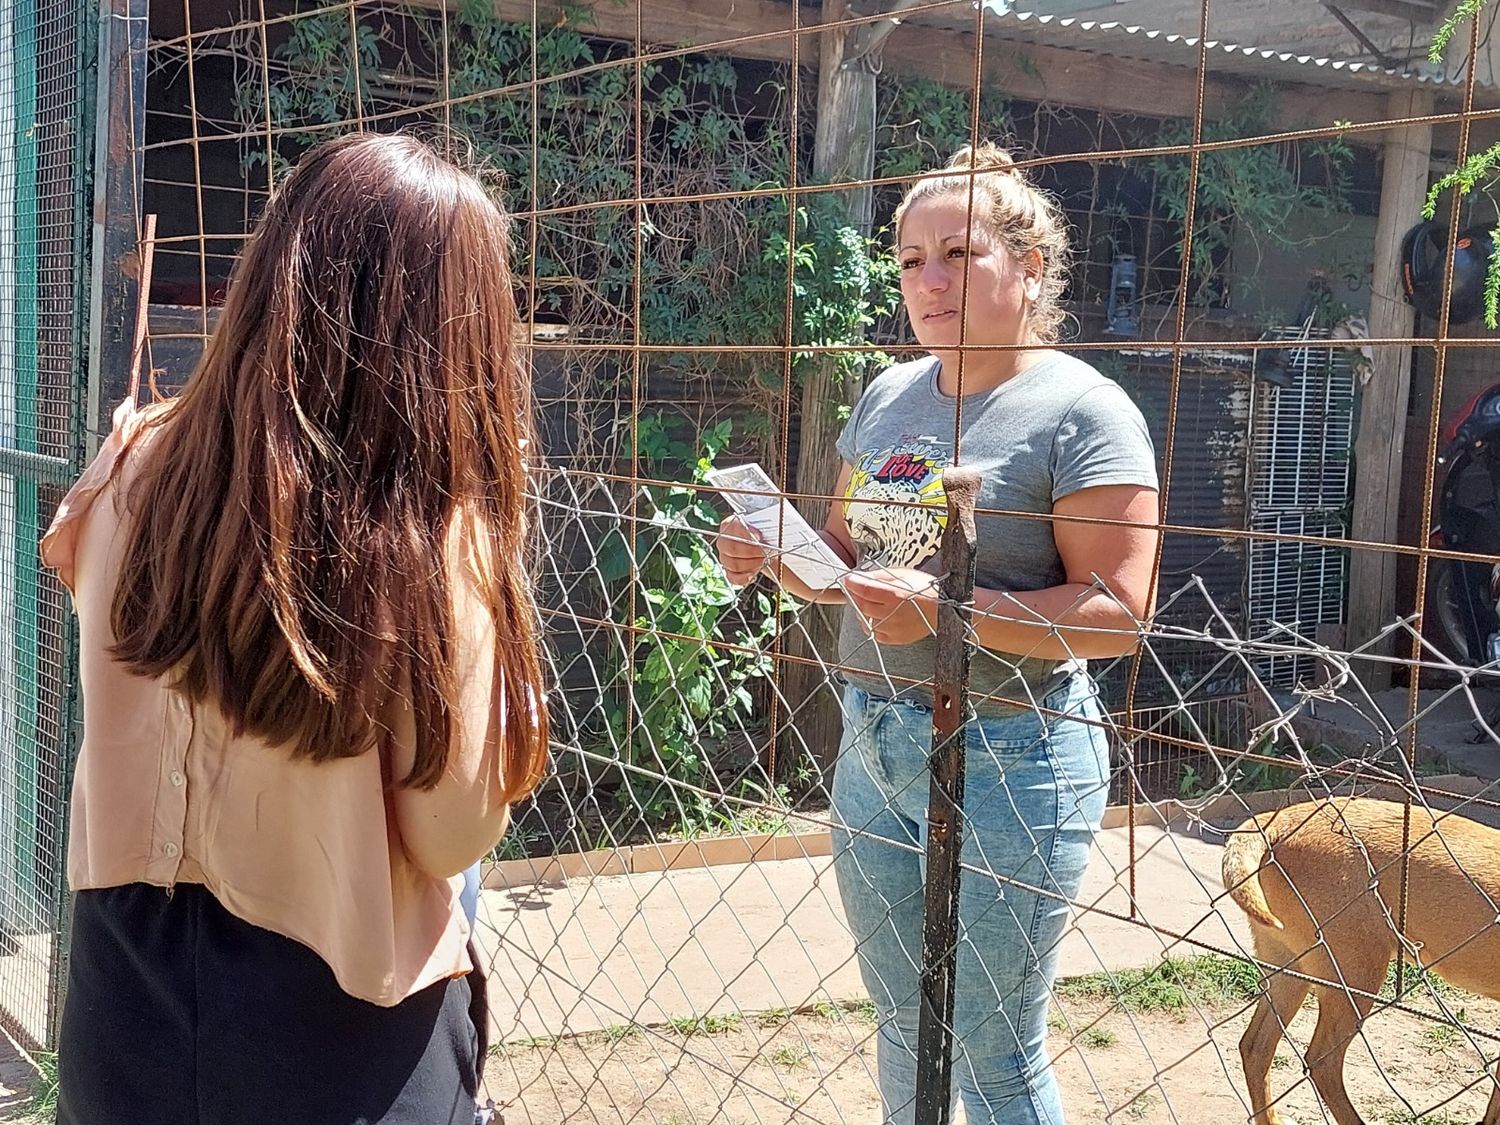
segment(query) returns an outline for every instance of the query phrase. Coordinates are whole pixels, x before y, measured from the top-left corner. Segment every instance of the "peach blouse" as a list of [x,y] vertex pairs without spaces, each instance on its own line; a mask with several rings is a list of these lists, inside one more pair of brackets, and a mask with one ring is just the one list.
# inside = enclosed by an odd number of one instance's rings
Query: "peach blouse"
[[[469,971],[468,928],[457,900],[461,869],[487,851],[503,831],[506,812],[500,801],[499,750],[504,726],[490,620],[470,583],[454,581],[460,645],[467,650],[448,772],[433,792],[393,787],[387,754],[378,751],[319,763],[304,762],[251,736],[237,736],[218,709],[194,704],[160,680],[134,675],[112,657],[111,605],[125,548],[123,487],[132,476],[132,450],[151,440],[170,440],[170,425],[143,427],[147,414],[125,403],[116,414],[114,432],[63,501],[42,544],[43,560],[71,590],[79,623],[84,729],[72,796],[68,874],[75,891],[141,882],[169,888],[180,882],[203,884],[235,916],[303,943],[324,958],[345,992],[378,1005],[391,1006],[429,985]],[[388,718],[407,757],[416,734],[409,706],[402,700]]]

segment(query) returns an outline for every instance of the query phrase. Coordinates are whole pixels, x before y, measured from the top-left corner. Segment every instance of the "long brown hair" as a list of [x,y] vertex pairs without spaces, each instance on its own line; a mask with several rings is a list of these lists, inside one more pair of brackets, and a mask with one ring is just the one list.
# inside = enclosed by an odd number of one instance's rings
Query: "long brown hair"
[[497,684],[507,714],[501,770],[507,800],[529,793],[544,769],[546,729],[536,617],[525,572],[524,451],[532,435],[530,386],[519,361],[505,214],[474,178],[410,136],[355,134],[312,148],[273,197],[239,259],[217,329],[184,393],[152,423],[166,427],[147,447],[127,498],[133,519],[112,613],[116,657],[140,675],[168,677],[187,697],[216,704],[236,727],[314,761],[356,756],[383,742],[382,711],[398,692],[409,697],[419,735],[415,763],[402,785],[431,788],[445,771],[459,703],[454,590],[472,584],[493,616]]

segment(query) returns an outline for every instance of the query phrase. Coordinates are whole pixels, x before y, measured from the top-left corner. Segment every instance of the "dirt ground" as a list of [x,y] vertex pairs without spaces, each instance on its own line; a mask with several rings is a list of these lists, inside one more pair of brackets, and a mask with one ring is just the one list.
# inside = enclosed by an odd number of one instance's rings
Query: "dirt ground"
[[[559,1122],[668,1125],[741,1125],[789,1122],[874,1125],[879,1108],[874,1089],[874,1025],[867,1010],[827,1008],[794,1014],[774,1013],[649,1029],[616,1029],[571,1040],[513,1044],[497,1049],[488,1070],[489,1093],[503,1109],[506,1125],[555,1125]],[[1229,1123],[1248,1120],[1236,1044],[1251,1011],[1247,1002],[1189,1003],[1174,1010],[1144,1010],[1083,993],[1058,999],[1050,1040],[1071,1123]],[[1347,1072],[1349,1094],[1371,1125],[1470,1125],[1481,1117],[1491,1084],[1482,1071],[1479,1053],[1459,1029],[1388,1009],[1367,1021],[1363,1043],[1351,1050]],[[1303,1125],[1327,1120],[1290,1045],[1279,1056],[1273,1078],[1282,1109]],[[1500,1004],[1449,994],[1443,1000],[1469,1026],[1491,1031],[1500,1026]],[[1304,1047],[1316,1017],[1311,1001],[1291,1030]],[[1410,1006],[1436,1012],[1434,999],[1412,996]],[[1477,1040],[1492,1057],[1496,1044]]]
[[[487,1071],[488,1093],[503,1109],[505,1125],[781,1125],[875,1125],[879,1110],[874,1083],[874,1024],[869,1008],[827,1006],[799,1013],[772,1012],[647,1028],[618,1028],[573,1038],[508,1044],[494,1049]],[[1229,1125],[1249,1119],[1235,1043],[1249,1016],[1248,1001],[1118,1002],[1087,981],[1065,987],[1052,1014],[1050,1038],[1070,1123]],[[1351,1096],[1370,1125],[1468,1125],[1479,1120],[1491,1087],[1475,1045],[1454,1025],[1390,1009],[1373,1015],[1350,1058],[1347,1075]],[[1281,1107],[1302,1125],[1328,1121],[1301,1070],[1300,1056],[1290,1044],[1279,1054],[1273,1078]],[[1500,1004],[1444,991],[1442,1003],[1465,1025],[1491,1032],[1500,1027]],[[0,1102],[0,1120],[41,1124],[25,1112],[26,1086],[16,1059]],[[1311,1001],[1291,1028],[1297,1045],[1305,1045],[1316,1016]],[[1436,999],[1412,993],[1409,1006],[1436,1014]],[[1476,1042],[1493,1058],[1498,1045],[1482,1038]]]

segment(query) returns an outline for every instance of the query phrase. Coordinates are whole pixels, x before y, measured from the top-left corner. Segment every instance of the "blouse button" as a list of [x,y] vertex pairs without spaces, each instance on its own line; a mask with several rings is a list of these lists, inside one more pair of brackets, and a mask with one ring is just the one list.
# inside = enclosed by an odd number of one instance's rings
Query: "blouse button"
[[185,779],[183,774],[180,771],[174,770],[168,775],[172,785],[176,787],[181,787],[184,783]]
[[178,846],[172,842],[168,842],[163,847],[164,854],[169,857],[175,857],[178,853]]

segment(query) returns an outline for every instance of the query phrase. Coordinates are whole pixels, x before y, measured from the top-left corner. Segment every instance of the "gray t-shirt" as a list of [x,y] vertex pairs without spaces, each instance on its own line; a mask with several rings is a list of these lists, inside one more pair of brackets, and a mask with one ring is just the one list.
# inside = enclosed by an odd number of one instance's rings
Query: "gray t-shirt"
[[[1157,486],[1156,460],[1145,420],[1123,389],[1078,358],[1058,353],[1041,360],[993,390],[964,396],[959,461],[982,473],[979,508],[1048,514],[1057,500],[1085,488],[1108,485]],[[838,452],[853,469],[843,508],[862,567],[913,567],[938,574],[938,552],[946,516],[941,470],[952,462],[956,399],[938,390],[939,360],[929,357],[887,368],[864,391],[839,437]],[[1067,582],[1050,521],[981,515],[976,520],[978,587],[1016,592],[1042,589]],[[878,696],[908,698],[930,705],[936,645],[933,637],[911,644],[878,646],[863,631],[853,607],[844,608],[838,657],[847,679]],[[1038,699],[1061,681],[1071,665],[1035,658],[1018,658],[980,649],[971,668],[971,701],[979,713],[1003,713],[1008,707],[985,698]],[[909,505],[859,503],[863,500],[904,500]]]

